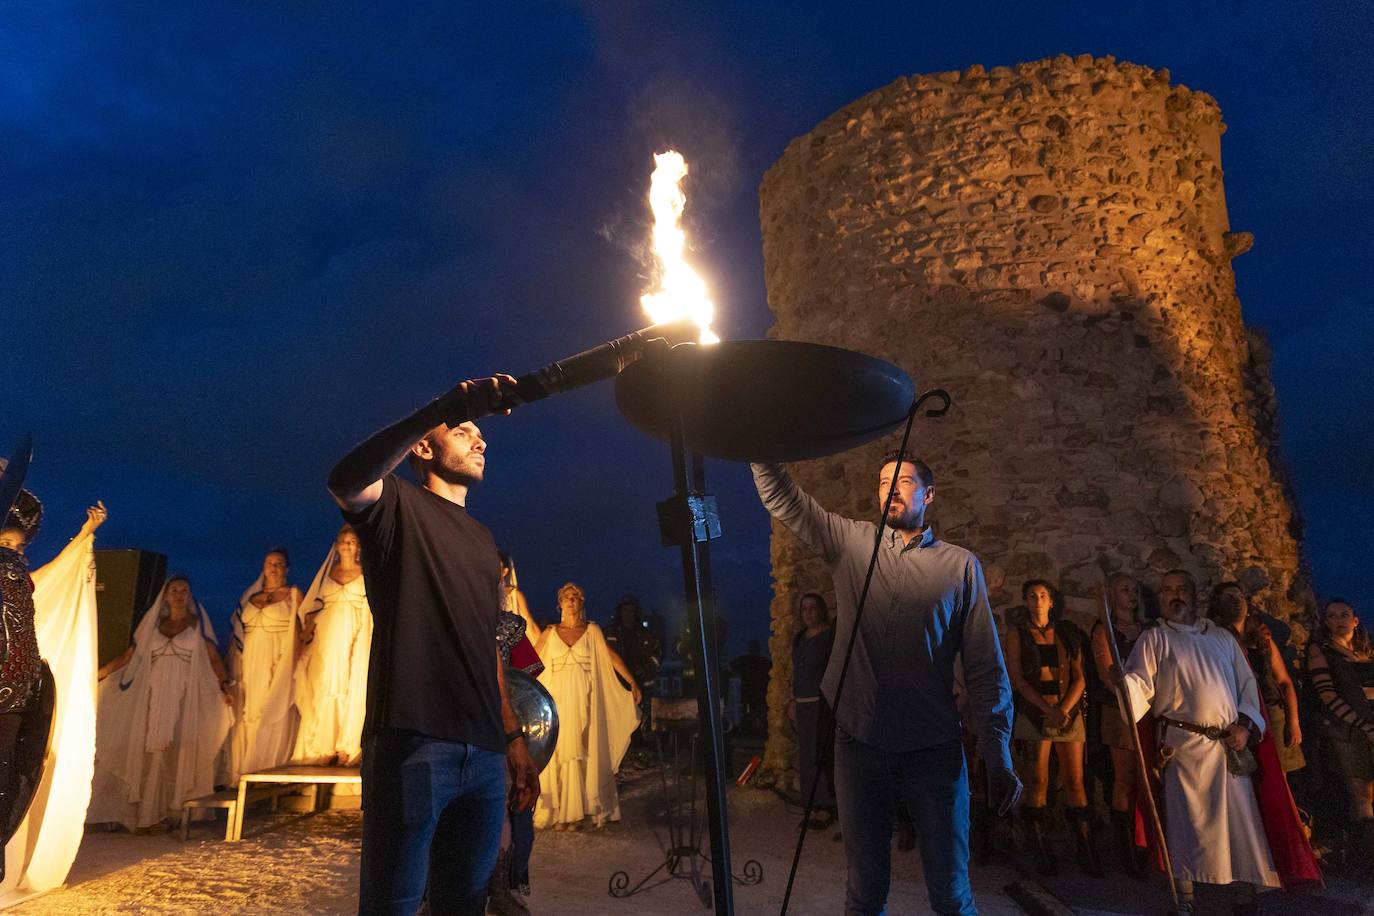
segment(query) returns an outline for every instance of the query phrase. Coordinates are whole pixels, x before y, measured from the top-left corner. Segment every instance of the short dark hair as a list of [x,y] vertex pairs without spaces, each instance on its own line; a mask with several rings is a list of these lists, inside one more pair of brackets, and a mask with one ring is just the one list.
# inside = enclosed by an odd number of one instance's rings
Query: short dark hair
[[884,467],[889,463],[911,463],[915,469],[917,476],[923,487],[930,487],[934,485],[933,474],[928,465],[910,453],[896,448],[885,453],[880,464],[880,468]]
[[1237,588],[1245,597],[1245,590],[1237,581],[1223,581],[1213,586],[1208,598],[1207,617],[1220,621],[1220,612],[1223,593],[1230,588]]
[[1161,576],[1161,583],[1166,578],[1173,576],[1177,576],[1182,577],[1187,583],[1196,601],[1198,595],[1198,587],[1196,578],[1192,573],[1185,569],[1181,568],[1175,568],[1167,571]]
[[278,554],[282,556],[284,562],[289,566],[290,564],[290,557],[289,552],[285,546],[278,545],[271,548],[264,554],[264,558],[273,554]]

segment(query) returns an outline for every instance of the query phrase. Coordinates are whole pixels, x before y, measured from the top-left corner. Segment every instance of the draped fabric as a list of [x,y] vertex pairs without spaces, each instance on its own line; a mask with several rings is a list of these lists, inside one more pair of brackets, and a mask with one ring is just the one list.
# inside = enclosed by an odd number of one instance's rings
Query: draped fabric
[[[1163,741],[1173,752],[1162,777],[1160,805],[1174,877],[1215,884],[1244,881],[1263,886],[1280,887],[1250,776],[1234,776],[1227,771],[1224,743],[1173,727],[1164,730]],[[1237,642],[1227,633],[1206,620],[1192,626],[1165,622],[1141,635],[1123,669],[1132,712],[1137,718],[1149,714],[1202,725],[1229,726],[1243,713],[1263,729],[1265,721],[1254,676]]]
[[1283,736],[1272,732],[1266,722],[1266,730],[1255,752],[1258,769],[1252,780],[1270,850],[1284,890],[1291,891],[1320,887],[1324,884],[1321,872],[1301,823],[1300,817],[1278,754],[1277,741],[1283,740]]
[[33,573],[36,634],[41,653],[48,663],[56,684],[56,702],[44,775],[25,819],[5,848],[7,876],[0,888],[0,908],[8,907],[29,896],[58,887],[65,881],[80,844],[91,787],[96,741],[97,624],[93,551],[94,537],[88,534],[72,540],[53,561]]
[[206,647],[216,636],[203,607],[196,602],[191,610],[196,620],[172,638],[165,635],[158,626],[168,615],[165,583],[134,633],[131,658],[123,668],[108,675],[100,684],[97,754],[93,799],[86,819],[90,823],[120,823],[130,830],[145,828],[178,816],[184,801],[214,792],[215,763],[232,723],[232,712],[226,705]]
[[262,589],[264,580],[260,575],[243,594],[232,620],[232,638],[228,656],[228,674],[236,682],[235,694],[236,720],[227,749],[226,782],[235,786],[243,773],[262,771],[285,764],[291,758],[296,718],[292,702],[297,607],[292,589],[287,598],[259,608],[248,600]]
[[372,618],[362,574],[342,585],[329,575],[338,561],[338,551],[332,549],[299,606],[298,615],[302,628],[313,614],[314,636],[295,664],[295,704],[299,714],[299,727],[291,759],[307,764],[325,764],[337,755],[340,764],[357,764],[361,753],[361,733],[366,710],[366,688],[372,629]]
[[540,775],[541,790],[535,811],[535,824],[540,828],[559,823],[574,823],[591,816],[597,825],[620,818],[615,776],[640,717],[631,693],[618,682],[600,626],[590,622],[584,634],[572,647],[565,644],[555,630],[549,633],[540,656],[545,668],[539,679],[552,695],[559,715],[559,736],[552,760]]

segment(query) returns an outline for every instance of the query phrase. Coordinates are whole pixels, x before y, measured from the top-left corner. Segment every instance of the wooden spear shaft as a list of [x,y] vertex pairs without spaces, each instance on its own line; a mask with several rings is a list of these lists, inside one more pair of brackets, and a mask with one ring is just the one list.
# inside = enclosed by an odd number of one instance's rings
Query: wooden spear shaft
[[[1178,911],[1179,903],[1177,890],[1172,872],[1172,863],[1161,819],[1152,787],[1128,691],[1123,682],[1112,680],[1121,713],[1126,720],[1138,768],[1139,777],[1138,784],[1146,799],[1153,829],[1164,860],[1174,911]],[[1113,664],[1118,673],[1125,675],[1115,635],[1112,613],[1107,600],[1111,579],[1103,579],[1102,619]]]

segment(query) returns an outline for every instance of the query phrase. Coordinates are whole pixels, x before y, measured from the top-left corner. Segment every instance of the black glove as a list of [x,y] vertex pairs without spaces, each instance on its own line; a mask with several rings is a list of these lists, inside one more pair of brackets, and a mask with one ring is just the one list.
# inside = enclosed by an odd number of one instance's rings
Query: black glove
[[497,413],[509,414],[512,407],[518,406],[521,402],[516,392],[516,380],[508,375],[500,374],[493,377],[462,381],[451,390],[432,401],[431,406],[435,418],[451,427]]

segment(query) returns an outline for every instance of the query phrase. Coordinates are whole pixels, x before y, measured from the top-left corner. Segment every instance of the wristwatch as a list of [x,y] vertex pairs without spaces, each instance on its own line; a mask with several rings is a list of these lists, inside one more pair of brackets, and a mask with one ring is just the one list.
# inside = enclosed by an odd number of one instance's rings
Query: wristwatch
[[507,745],[511,744],[518,739],[524,737],[524,733],[523,729],[518,728],[510,732],[505,733],[505,741]]

